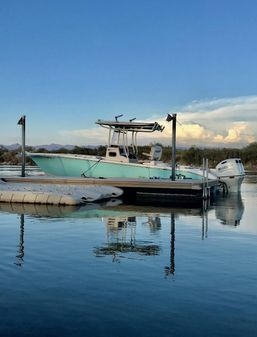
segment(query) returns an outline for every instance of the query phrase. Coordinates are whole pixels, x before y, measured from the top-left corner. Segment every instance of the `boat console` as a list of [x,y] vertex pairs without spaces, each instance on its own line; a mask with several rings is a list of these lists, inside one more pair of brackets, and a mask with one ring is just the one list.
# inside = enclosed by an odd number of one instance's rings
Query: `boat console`
[[[145,122],[134,122],[135,118],[127,122],[122,122],[118,121],[118,117],[122,116],[117,116],[114,121],[109,121],[99,120],[95,123],[105,128],[109,129],[108,145],[106,151],[106,159],[113,161],[127,163],[138,163],[138,158],[137,135],[140,132],[151,132],[158,131],[162,132],[165,127],[156,122],[147,123]],[[149,157],[150,160],[159,160],[162,153],[160,146],[155,145],[151,150]]]

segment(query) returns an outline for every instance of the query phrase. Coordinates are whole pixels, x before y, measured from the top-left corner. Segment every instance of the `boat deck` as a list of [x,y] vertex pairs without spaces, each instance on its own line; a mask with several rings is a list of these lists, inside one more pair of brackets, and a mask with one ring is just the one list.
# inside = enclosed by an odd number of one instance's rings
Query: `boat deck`
[[182,179],[173,181],[164,179],[139,179],[117,178],[109,178],[105,179],[89,178],[60,177],[40,176],[12,177],[8,176],[0,178],[6,182],[25,183],[50,184],[70,184],[75,185],[77,184],[81,186],[86,185],[94,185],[111,186],[121,188],[124,192],[123,198],[127,201],[146,203],[152,202],[165,203],[178,203],[193,204],[202,202],[203,198],[208,198],[215,190],[219,183],[219,180],[208,180],[208,182],[202,180]]

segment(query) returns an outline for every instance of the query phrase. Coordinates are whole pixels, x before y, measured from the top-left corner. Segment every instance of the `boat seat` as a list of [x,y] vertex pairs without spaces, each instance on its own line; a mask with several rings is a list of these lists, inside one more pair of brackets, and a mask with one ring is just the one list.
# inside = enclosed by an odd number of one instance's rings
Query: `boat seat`
[[143,152],[143,156],[144,155],[148,157],[150,161],[160,161],[162,154],[162,147],[159,145],[155,145],[151,147],[151,149],[150,153],[147,153]]

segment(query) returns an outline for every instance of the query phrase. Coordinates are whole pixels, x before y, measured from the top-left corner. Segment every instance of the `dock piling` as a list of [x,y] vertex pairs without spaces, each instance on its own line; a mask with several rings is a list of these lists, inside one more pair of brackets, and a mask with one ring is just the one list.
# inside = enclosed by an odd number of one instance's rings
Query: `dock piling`
[[168,113],[166,120],[166,121],[170,122],[172,119],[172,156],[171,160],[172,164],[172,169],[171,180],[174,181],[175,181],[176,174],[175,170],[176,172],[176,114],[171,115],[169,114]]
[[24,114],[19,120],[17,124],[22,126],[22,142],[21,151],[22,161],[21,176],[24,177],[25,177],[25,131],[26,117]]

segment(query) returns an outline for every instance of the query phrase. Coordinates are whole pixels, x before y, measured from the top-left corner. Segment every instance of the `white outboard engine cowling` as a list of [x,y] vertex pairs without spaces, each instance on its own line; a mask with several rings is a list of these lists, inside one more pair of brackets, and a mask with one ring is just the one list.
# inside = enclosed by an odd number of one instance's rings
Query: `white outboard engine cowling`
[[218,178],[221,182],[225,184],[228,192],[239,192],[245,175],[245,171],[242,163],[240,158],[232,158],[221,161],[216,167],[216,174]]

